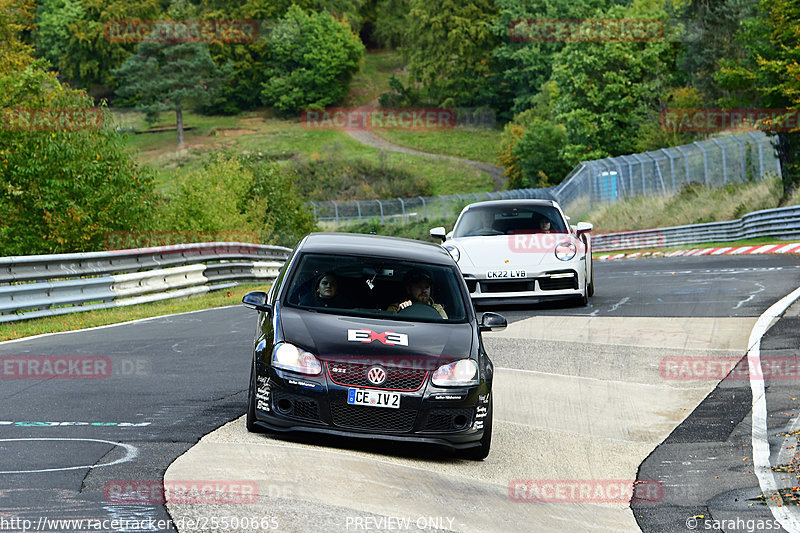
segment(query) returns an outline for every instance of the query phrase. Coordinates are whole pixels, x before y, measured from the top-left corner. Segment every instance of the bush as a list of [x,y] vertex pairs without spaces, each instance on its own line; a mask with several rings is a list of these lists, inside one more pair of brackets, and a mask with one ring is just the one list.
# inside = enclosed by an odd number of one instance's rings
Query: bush
[[267,81],[262,84],[261,101],[284,113],[296,113],[305,108],[323,108],[337,103],[346,95],[352,77],[359,69],[364,47],[347,23],[336,20],[326,12],[306,14],[298,7],[293,5],[273,30],[269,43],[270,61],[265,70]]
[[336,147],[332,152],[296,163],[298,192],[309,201],[321,201],[330,200],[343,201],[350,200],[387,199],[400,197],[427,196],[432,194],[433,189],[430,183],[425,177],[415,176],[406,170],[390,166],[383,155],[378,162],[364,159],[343,159],[338,156]]
[[[50,122],[39,131],[25,131],[33,128],[20,128],[16,131],[0,131],[0,249],[3,255],[14,255],[89,251],[102,249],[106,232],[148,227],[154,202],[153,181],[149,173],[139,167],[128,154],[123,140],[110,123],[110,113],[103,109],[91,111],[92,100],[83,93],[62,86],[55,77],[34,64],[24,70],[0,78],[0,92],[12,102],[24,102],[27,109],[51,110],[59,122]],[[61,123],[67,109],[76,117],[102,118],[103,124],[95,131],[75,122]]]

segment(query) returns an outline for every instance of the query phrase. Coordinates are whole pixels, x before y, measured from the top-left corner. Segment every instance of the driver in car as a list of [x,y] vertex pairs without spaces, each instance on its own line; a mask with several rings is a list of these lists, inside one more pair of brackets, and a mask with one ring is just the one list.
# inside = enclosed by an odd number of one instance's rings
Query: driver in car
[[430,306],[438,312],[443,319],[447,319],[447,314],[441,305],[434,302],[430,295],[432,282],[430,276],[424,272],[417,270],[410,270],[404,277],[404,286],[409,299],[399,303],[393,304],[387,307],[387,311],[393,312],[397,312],[415,304],[424,304]]

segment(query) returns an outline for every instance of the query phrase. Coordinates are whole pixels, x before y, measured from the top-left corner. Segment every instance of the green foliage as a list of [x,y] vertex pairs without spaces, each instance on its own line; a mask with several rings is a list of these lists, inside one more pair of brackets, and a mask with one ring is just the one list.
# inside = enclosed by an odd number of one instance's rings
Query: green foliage
[[162,207],[162,214],[159,222],[164,229],[180,231],[213,231],[242,230],[249,226],[246,211],[246,195],[253,186],[254,178],[251,170],[243,167],[237,159],[228,156],[220,155],[199,169],[181,176],[175,193]]
[[[730,91],[729,96],[720,100],[722,104],[730,106],[751,105],[769,108],[784,108],[796,114],[800,109],[800,35],[797,22],[800,18],[800,4],[793,0],[760,0],[757,16],[744,25],[744,30],[740,35],[746,54],[743,59],[723,61],[716,78],[722,87]],[[790,132],[780,133],[775,142],[782,169],[784,198],[788,198],[800,184],[800,128]]]
[[491,31],[490,25],[497,11],[492,0],[467,1],[463,0],[441,0],[435,4],[425,0],[409,0],[410,9],[406,31],[407,44],[402,48],[408,59],[408,67],[412,80],[422,85],[424,96],[426,100],[443,107],[459,107],[480,105],[480,95],[485,93],[490,82],[491,66],[491,52],[497,42],[497,38]]
[[274,28],[269,43],[270,61],[265,70],[267,81],[262,84],[261,96],[264,103],[273,106],[279,111],[285,113],[295,113],[306,108],[323,108],[337,103],[346,95],[351,78],[358,69],[364,52],[364,46],[345,23],[336,20],[327,13],[304,13],[298,6],[292,6]]
[[376,0],[374,28],[371,34],[372,39],[379,47],[386,48],[397,48],[404,42],[404,33],[410,8],[410,4],[409,0]]
[[[104,109],[91,111],[92,100],[84,93],[63,86],[53,74],[44,71],[44,62],[32,60],[30,48],[21,43],[19,35],[24,31],[32,13],[27,5],[15,14],[27,20],[5,19],[10,12],[0,8],[0,19],[8,24],[0,26],[3,37],[0,41],[0,110],[9,117],[19,116],[14,109],[50,117],[33,124],[14,119],[0,131],[0,255],[14,255],[101,250],[106,232],[147,226],[153,202],[153,183],[148,173],[139,168],[127,153],[122,139],[110,122],[110,114]],[[98,112],[102,120],[83,120],[82,116],[98,118]]]
[[66,56],[67,46],[71,37],[68,27],[81,18],[83,9],[80,0],[40,0],[36,15],[37,31],[35,37],[37,55],[46,59],[58,70],[62,58]]
[[[565,159],[573,162],[635,152],[638,131],[644,123],[658,119],[655,111],[662,108],[661,95],[677,81],[675,64],[679,46],[669,33],[662,39],[639,42],[586,42],[568,43],[556,56],[553,68],[553,79],[559,88],[560,96],[555,106],[556,119],[567,127],[567,145],[564,150]],[[667,13],[661,8],[641,7],[647,4],[643,0],[626,9],[617,7],[609,10],[607,16],[611,18],[628,18],[639,17],[666,21]]]
[[531,40],[514,41],[509,38],[511,22],[529,19],[575,19],[595,16],[605,7],[611,3],[606,0],[496,0],[498,14],[491,23],[491,30],[498,39],[498,44],[492,52],[494,61],[492,82],[486,98],[501,116],[509,116],[508,113],[518,113],[534,105],[533,100],[539,88],[550,79],[554,57],[564,46],[564,42],[538,42]]
[[302,196],[297,193],[295,186],[296,173],[291,169],[274,162],[258,161],[250,164],[255,177],[253,184],[248,196],[248,212],[251,223],[254,223],[262,242],[271,243],[292,247],[306,234],[317,229],[312,212]]
[[377,163],[367,159],[343,159],[338,154],[338,150],[335,148],[322,156],[300,161],[296,166],[296,186],[300,194],[308,200],[314,201],[337,200],[364,200],[419,196],[427,196],[433,194],[433,188],[427,179],[419,175],[415,175],[404,169],[390,166],[383,156]]
[[305,234],[315,229],[313,215],[295,190],[293,181],[295,174],[292,170],[254,156],[240,157],[229,154],[220,154],[215,158],[207,161],[202,168],[185,174],[179,181],[176,192],[161,205],[158,224],[160,230],[190,231],[252,231],[258,235],[261,242],[292,246]]
[[[141,0],[134,2],[127,0],[80,0],[80,17],[66,23],[66,30],[70,37],[65,44],[57,38],[61,33],[59,29],[56,34],[49,33],[56,48],[64,51],[58,62],[60,74],[78,87],[97,93],[105,94],[116,87],[116,82],[111,72],[123,63],[133,52],[135,45],[111,42],[104,33],[105,23],[132,19],[155,20],[163,17],[159,0]],[[62,10],[54,13],[54,24],[70,16],[69,12]]]

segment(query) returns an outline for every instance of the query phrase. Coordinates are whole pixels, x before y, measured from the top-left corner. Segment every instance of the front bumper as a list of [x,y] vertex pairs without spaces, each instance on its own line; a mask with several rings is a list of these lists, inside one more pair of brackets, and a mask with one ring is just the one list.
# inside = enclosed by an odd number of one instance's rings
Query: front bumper
[[[444,389],[430,383],[430,371],[423,372],[420,386],[414,390],[404,389],[382,389],[345,384],[342,379],[333,380],[327,364],[323,364],[323,374],[316,376],[302,376],[262,364],[257,379],[256,404],[256,425],[272,431],[283,432],[300,431],[352,437],[437,444],[459,449],[478,446],[483,435],[483,424],[489,401],[490,385],[484,382],[472,387]],[[371,388],[400,394],[400,409],[347,404],[349,388]]]
[[464,272],[464,278],[471,296],[474,302],[487,303],[498,301],[506,301],[510,299],[527,303],[536,303],[547,300],[560,299],[566,299],[583,295],[585,291],[585,274],[580,270],[570,269],[562,269],[528,273],[528,277],[517,279],[489,279],[484,275],[478,275]]

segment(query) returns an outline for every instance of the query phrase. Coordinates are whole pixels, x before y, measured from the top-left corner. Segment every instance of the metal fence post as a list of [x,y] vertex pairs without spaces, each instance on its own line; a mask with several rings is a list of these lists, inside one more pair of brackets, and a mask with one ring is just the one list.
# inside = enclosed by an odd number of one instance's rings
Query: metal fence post
[[673,187],[673,193],[677,193],[676,179],[674,167],[674,163],[670,153],[665,149],[660,149],[660,151],[664,153],[667,157],[669,161]]
[[401,213],[404,220],[405,220],[406,216],[405,207],[405,203],[402,198],[398,198],[401,204]]
[[356,205],[358,213],[359,218],[359,222],[362,222],[362,214],[360,206],[360,203],[357,199],[356,201]]
[[740,148],[740,163],[741,167],[742,183],[744,183],[747,181],[746,174],[746,163],[744,146],[742,142],[739,138],[739,135],[732,135],[731,137],[736,141]]
[[383,207],[381,201],[378,199],[374,200],[378,203],[380,210],[380,219],[382,225],[384,222],[384,216]]
[[764,178],[764,170],[763,149],[761,140],[752,132],[747,132],[750,136],[752,138],[757,142],[758,146],[759,154],[760,174],[759,178],[762,179]]
[[443,210],[443,218],[445,218],[447,217],[446,212],[446,201],[443,195],[439,195],[439,196],[442,200]]
[[316,203],[312,201],[310,202],[313,208],[315,222],[316,221],[318,220],[317,207]]
[[720,143],[717,138],[710,138],[716,145],[720,147],[722,154],[723,179],[723,184],[727,186],[727,176],[726,155],[726,151],[724,145]]
[[685,166],[687,185],[691,183],[690,176],[689,156],[680,145],[675,147],[684,157],[685,161]]
[[419,198],[422,202],[423,208],[423,218],[427,219],[427,214],[425,197],[419,196]]
[[335,215],[335,222],[338,227],[339,221],[338,205],[336,201],[332,201],[334,207]]
[[707,187],[710,187],[708,171],[708,165],[707,152],[703,146],[697,142],[692,143],[699,148],[703,152],[704,167],[704,171],[705,183]]

